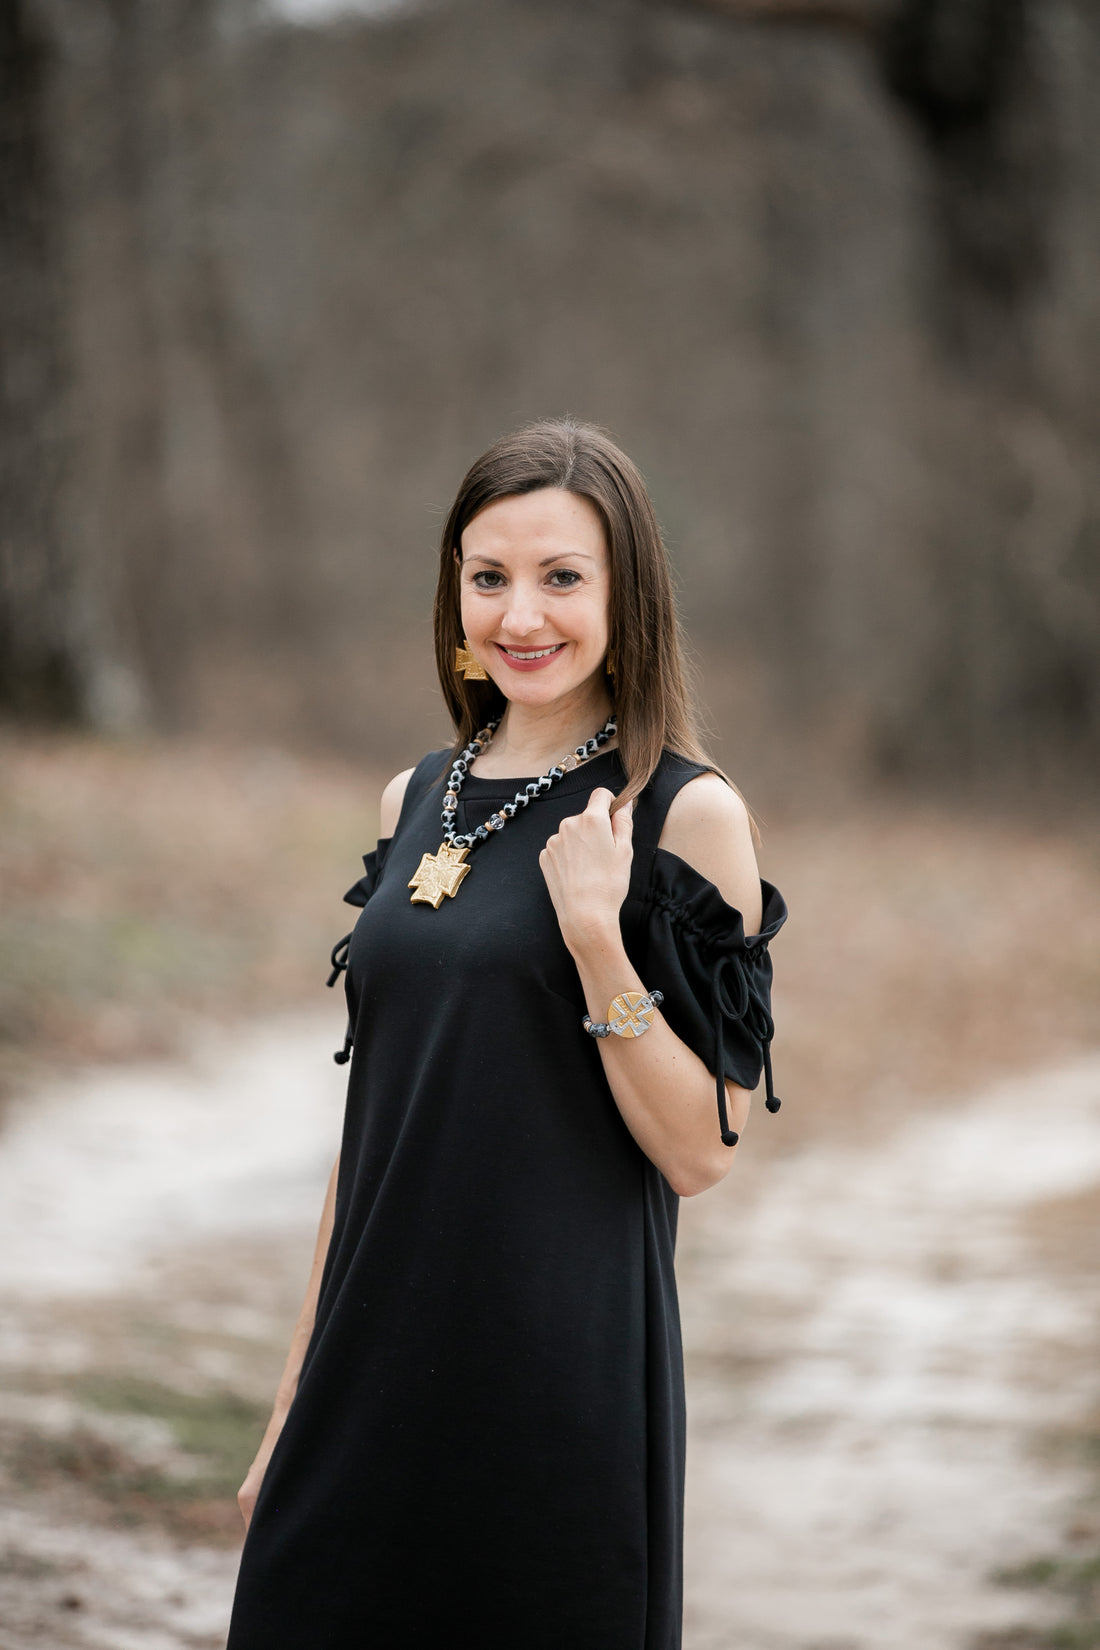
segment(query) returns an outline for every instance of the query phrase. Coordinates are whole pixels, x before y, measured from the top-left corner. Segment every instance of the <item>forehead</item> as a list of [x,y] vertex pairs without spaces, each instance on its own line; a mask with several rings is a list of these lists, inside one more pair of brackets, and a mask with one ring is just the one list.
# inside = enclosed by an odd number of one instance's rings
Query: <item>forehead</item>
[[520,559],[538,561],[557,555],[586,556],[602,566],[608,558],[601,516],[588,500],[559,488],[543,488],[531,493],[499,499],[485,508],[466,527],[461,538],[464,561],[482,556],[499,561]]

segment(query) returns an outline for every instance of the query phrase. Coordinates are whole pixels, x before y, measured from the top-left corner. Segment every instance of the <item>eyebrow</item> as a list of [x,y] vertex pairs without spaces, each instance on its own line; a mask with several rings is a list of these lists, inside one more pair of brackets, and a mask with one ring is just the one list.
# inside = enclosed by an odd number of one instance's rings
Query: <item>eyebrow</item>
[[[541,568],[562,560],[572,560],[585,559],[593,562],[597,559],[587,552],[572,551],[562,551],[542,559],[537,565]],[[463,562],[476,560],[482,562],[491,567],[500,568],[505,567],[504,563],[496,559],[480,553],[473,553],[468,556],[463,557]]]

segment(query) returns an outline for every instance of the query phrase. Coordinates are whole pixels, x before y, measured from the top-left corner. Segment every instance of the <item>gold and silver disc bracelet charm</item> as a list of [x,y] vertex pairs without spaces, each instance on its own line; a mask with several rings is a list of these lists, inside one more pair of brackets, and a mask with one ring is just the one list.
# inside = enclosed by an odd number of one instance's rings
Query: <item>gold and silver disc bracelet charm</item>
[[612,1034],[620,1037],[635,1038],[644,1034],[652,1024],[654,1009],[665,999],[660,989],[647,993],[627,991],[615,997],[609,1006],[607,1022],[595,1023],[587,1013],[583,1017],[583,1027],[592,1037],[605,1038]]
[[472,867],[464,862],[470,850],[504,827],[517,813],[546,792],[559,780],[593,756],[618,730],[613,715],[597,734],[575,749],[536,780],[530,782],[482,824],[465,834],[456,833],[454,824],[461,788],[473,760],[487,748],[499,724],[499,717],[479,731],[456,759],[449,777],[442,810],[443,841],[435,854],[425,853],[415,874],[407,885],[414,890],[410,902],[428,904],[437,910],[444,897],[452,897]]

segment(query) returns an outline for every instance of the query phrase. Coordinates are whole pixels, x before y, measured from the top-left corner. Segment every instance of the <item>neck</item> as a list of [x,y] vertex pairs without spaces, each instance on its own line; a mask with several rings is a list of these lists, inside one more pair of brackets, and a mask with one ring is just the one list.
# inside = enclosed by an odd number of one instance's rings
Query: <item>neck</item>
[[[611,714],[610,699],[603,685],[585,684],[575,692],[547,705],[534,707],[510,702],[493,740],[493,752],[497,761],[507,762],[514,772],[541,772],[601,729]],[[613,748],[613,741],[603,749]]]

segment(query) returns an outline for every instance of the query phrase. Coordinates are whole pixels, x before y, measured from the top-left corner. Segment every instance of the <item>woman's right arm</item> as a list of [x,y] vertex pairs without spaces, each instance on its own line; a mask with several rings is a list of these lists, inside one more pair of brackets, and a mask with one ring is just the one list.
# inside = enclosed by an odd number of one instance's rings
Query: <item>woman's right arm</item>
[[[331,1172],[320,1222],[309,1281],[304,1301],[295,1327],[287,1360],[277,1391],[273,1411],[256,1456],[238,1493],[238,1500],[247,1530],[267,1466],[296,1392],[299,1376],[314,1325],[320,1286],[333,1228],[336,1187],[340,1160],[338,1155]],[[380,806],[380,837],[392,836],[396,828],[408,782],[415,770],[410,768],[397,775],[384,789]]]
[[321,1280],[333,1229],[336,1189],[340,1159],[338,1154],[330,1175],[318,1231],[311,1270],[304,1301],[295,1327],[285,1367],[277,1391],[272,1415],[255,1458],[239,1491],[237,1499],[247,1528],[251,1520],[259,1490],[271,1455],[296,1392],[299,1375],[314,1325]]

